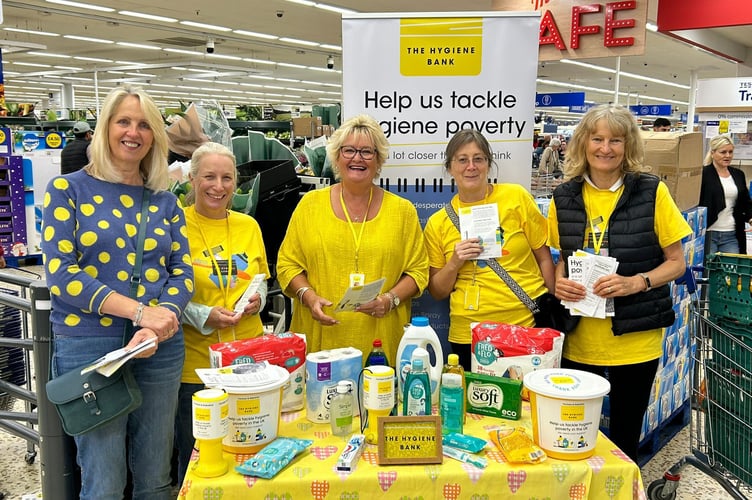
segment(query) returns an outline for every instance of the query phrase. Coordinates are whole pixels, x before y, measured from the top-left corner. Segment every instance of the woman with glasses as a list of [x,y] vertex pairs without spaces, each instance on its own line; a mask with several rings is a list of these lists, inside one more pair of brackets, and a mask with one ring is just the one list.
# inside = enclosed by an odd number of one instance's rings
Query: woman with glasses
[[464,215],[474,213],[494,222],[485,225],[492,230],[483,235],[469,233],[461,234],[446,209],[442,208],[430,217],[425,228],[425,236],[430,268],[429,293],[438,300],[450,297],[450,320],[449,339],[451,347],[465,369],[470,371],[471,347],[471,322],[488,320],[533,327],[534,320],[531,312],[486,262],[493,257],[531,298],[535,299],[549,290],[554,290],[554,266],[547,242],[547,224],[530,193],[521,186],[514,184],[489,184],[490,166],[495,165],[489,143],[482,134],[474,130],[465,129],[455,134],[446,146],[444,168],[454,179],[458,192],[450,202],[454,213]]
[[734,150],[734,143],[728,135],[719,135],[712,138],[709,143],[709,149],[704,163],[699,205],[707,207],[706,255],[718,252],[746,254],[746,242],[745,225],[752,217],[752,204],[744,171],[731,166]]
[[[367,355],[375,338],[380,338],[389,360],[394,361],[404,325],[410,321],[410,299],[421,294],[428,282],[428,261],[417,213],[412,203],[375,185],[388,154],[388,142],[378,122],[366,115],[358,115],[345,122],[332,136],[326,148],[338,182],[330,187],[308,192],[300,201],[292,216],[279,252],[277,267],[278,279],[284,292],[295,300],[290,330],[306,333],[309,352],[342,347],[355,347]],[[373,299],[350,310],[336,308],[349,288],[375,282],[383,278],[380,293]]]

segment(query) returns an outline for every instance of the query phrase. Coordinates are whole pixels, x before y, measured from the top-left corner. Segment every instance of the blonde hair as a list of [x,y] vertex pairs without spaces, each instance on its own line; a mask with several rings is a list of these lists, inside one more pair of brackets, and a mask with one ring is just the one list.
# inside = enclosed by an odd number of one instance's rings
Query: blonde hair
[[644,144],[636,121],[628,109],[615,105],[601,105],[592,108],[585,114],[575,130],[567,145],[565,163],[563,168],[566,179],[581,177],[588,171],[587,150],[591,136],[597,129],[599,121],[604,120],[609,131],[616,136],[624,137],[624,146],[625,154],[621,169],[623,173],[638,172],[646,172],[650,169],[643,165],[644,155]]
[[326,146],[327,155],[331,163],[336,180],[340,178],[339,166],[336,164],[340,154],[340,149],[345,141],[351,136],[356,139],[363,136],[370,140],[373,143],[376,154],[377,172],[376,179],[380,175],[382,167],[385,162],[388,155],[388,151],[389,143],[379,123],[371,116],[365,114],[361,114],[353,117],[344,122],[332,135]]
[[[232,151],[221,143],[207,142],[198,147],[193,153],[191,157],[190,168],[189,172],[191,181],[197,177],[203,160],[208,155],[217,155],[227,157],[232,161],[233,169],[233,191],[237,186],[237,180],[238,176],[236,158]],[[191,189],[185,196],[185,207],[195,203],[195,190]],[[231,206],[232,198],[228,199],[228,208]]]
[[704,165],[710,165],[713,163],[712,158],[713,153],[722,147],[728,145],[734,146],[733,141],[730,136],[726,135],[718,135],[711,138],[709,142],[709,148],[704,161]]
[[140,163],[140,172],[144,180],[144,186],[154,191],[160,191],[168,188],[170,181],[167,165],[168,143],[163,118],[153,99],[142,88],[125,84],[112,90],[107,96],[104,101],[102,110],[98,119],[98,126],[91,143],[91,162],[83,168],[91,175],[106,182],[119,183],[123,180],[118,171],[113,167],[112,154],[109,144],[109,126],[117,110],[126,97],[135,96],[139,101],[147,122],[153,134],[153,142],[149,151]]

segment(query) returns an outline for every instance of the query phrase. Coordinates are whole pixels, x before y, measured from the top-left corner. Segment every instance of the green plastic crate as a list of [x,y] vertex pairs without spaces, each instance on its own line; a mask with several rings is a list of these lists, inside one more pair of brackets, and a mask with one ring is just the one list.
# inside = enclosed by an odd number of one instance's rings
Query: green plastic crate
[[726,367],[723,361],[706,360],[705,377],[708,397],[711,403],[725,409],[745,422],[752,423],[752,378],[749,371]]
[[709,312],[714,316],[735,320],[744,325],[752,325],[752,256],[717,253],[710,256],[706,264],[709,282],[709,292],[707,297],[709,304]]
[[709,431],[709,453],[713,458],[714,462],[719,464],[734,476],[748,485],[752,485],[752,429],[749,422],[742,422],[736,416],[731,416],[716,406],[710,405],[709,417],[706,421],[706,427]]
[[709,319],[713,327],[710,328],[710,335],[712,350],[717,353],[714,357],[717,361],[723,363],[724,367],[729,369],[740,368],[749,372],[752,367],[752,326],[743,325],[736,321],[721,317],[716,317],[711,315]]

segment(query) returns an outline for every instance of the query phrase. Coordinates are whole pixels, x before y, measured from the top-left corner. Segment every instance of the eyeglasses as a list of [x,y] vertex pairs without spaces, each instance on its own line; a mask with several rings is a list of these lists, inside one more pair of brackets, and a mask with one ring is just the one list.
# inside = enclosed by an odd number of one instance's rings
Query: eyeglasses
[[486,165],[488,162],[488,158],[484,156],[476,156],[471,159],[466,157],[456,158],[452,160],[463,167],[466,167],[472,162],[474,166],[478,167]]
[[349,146],[344,146],[340,148],[341,155],[346,159],[353,159],[357,152],[363,160],[369,160],[373,159],[375,155],[375,150],[368,148],[357,149],[353,147]]

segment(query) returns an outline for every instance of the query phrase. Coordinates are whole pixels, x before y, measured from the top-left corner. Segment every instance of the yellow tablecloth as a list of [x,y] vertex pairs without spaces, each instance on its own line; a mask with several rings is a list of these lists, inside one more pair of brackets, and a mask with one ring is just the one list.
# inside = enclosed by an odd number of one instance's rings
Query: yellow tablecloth
[[[198,456],[195,452],[178,499],[243,499],[247,498],[296,500],[303,499],[339,500],[364,498],[437,499],[470,499],[474,500],[511,499],[596,499],[601,500],[646,499],[639,467],[603,435],[599,434],[594,455],[586,460],[568,461],[549,458],[538,465],[514,465],[506,463],[500,452],[490,443],[482,453],[488,459],[489,467],[482,469],[445,457],[441,465],[377,465],[377,446],[368,444],[355,470],[352,474],[335,470],[336,462],[346,442],[345,438],[332,436],[328,424],[315,424],[308,421],[304,410],[283,415],[278,435],[312,439],[314,444],[270,480],[243,476],[232,469],[223,476],[215,478],[198,478],[191,469]],[[488,439],[486,428],[504,423],[515,424],[511,421],[469,414],[464,433]],[[523,403],[523,418],[517,423],[531,430],[530,403]],[[236,464],[242,463],[252,455],[224,454]],[[356,418],[354,428],[360,423]]]

